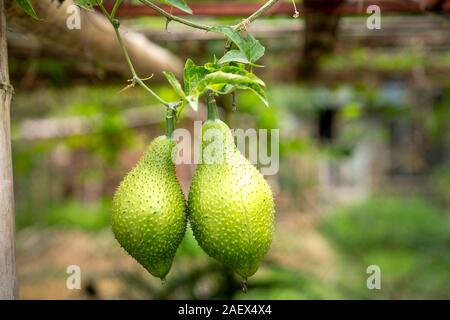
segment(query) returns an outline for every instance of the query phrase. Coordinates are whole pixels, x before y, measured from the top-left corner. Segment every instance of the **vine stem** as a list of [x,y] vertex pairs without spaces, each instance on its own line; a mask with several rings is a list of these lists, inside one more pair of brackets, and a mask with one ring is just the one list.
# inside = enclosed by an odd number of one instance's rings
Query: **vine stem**
[[112,18],[114,18],[118,9],[120,6],[122,2],[122,0],[116,0],[114,4],[113,8],[110,15],[111,15]]
[[[139,84],[142,87],[166,107],[169,107],[169,103],[163,99],[147,86],[142,79],[138,76],[136,71],[131,60],[127,49],[122,37],[120,33],[120,25],[119,21],[114,18],[112,14],[110,15],[102,3],[99,5],[103,13],[108,19],[113,27],[120,46],[122,50],[129,68],[133,76],[131,86],[135,83]],[[122,0],[116,0],[114,5],[113,12],[115,14]]]
[[[143,4],[153,9],[169,20],[178,22],[185,25],[190,26],[190,27],[207,31],[212,31],[213,27],[188,20],[174,15],[166,11],[148,0],[138,0]],[[238,24],[231,27],[238,31],[243,29],[247,25],[258,18],[268,10],[275,4],[280,0],[269,0],[267,2],[251,15],[242,21]]]
[[215,120],[218,118],[218,114],[216,102],[213,92],[208,92],[207,95],[207,114],[208,120]]
[[250,23],[257,19],[274,5],[280,0],[269,0],[262,6],[260,8],[247,18],[242,21],[238,24],[233,27],[238,31],[242,30],[244,28]]
[[166,121],[166,134],[167,138],[171,138],[173,137],[173,133],[175,129],[175,116],[176,110],[172,108],[167,108]]
[[[240,31],[244,29],[252,22],[257,19],[274,5],[280,0],[269,0],[267,2],[251,15],[247,18],[242,20],[239,24],[233,26],[232,28],[236,30],[236,31]],[[225,46],[225,52],[229,51],[231,49],[232,43],[229,39],[228,39]]]
[[[120,46],[126,59],[129,68],[133,76],[131,86],[137,83],[154,97],[167,108],[170,108],[170,103],[164,100],[145,84],[143,80],[138,76],[128,53],[128,51],[120,33],[120,22],[115,17],[116,13],[122,2],[122,0],[116,0],[112,9],[111,14],[107,11],[102,2],[98,3],[101,10],[110,22],[113,27]],[[208,31],[214,31],[213,26],[197,23],[174,15],[166,11],[148,0],[139,0],[140,2],[156,11],[166,18],[168,22],[171,21],[175,21],[193,28]],[[248,24],[257,19],[280,0],[269,0],[256,11],[247,18],[235,25],[230,27],[237,31],[240,31],[248,26]],[[226,51],[230,50],[232,44],[229,39],[226,44]]]
[[193,28],[199,29],[207,31],[211,31],[212,30],[212,26],[210,26],[194,22],[188,20],[174,15],[166,11],[148,0],[139,0],[140,2],[156,11],[167,19],[171,21],[175,21]]

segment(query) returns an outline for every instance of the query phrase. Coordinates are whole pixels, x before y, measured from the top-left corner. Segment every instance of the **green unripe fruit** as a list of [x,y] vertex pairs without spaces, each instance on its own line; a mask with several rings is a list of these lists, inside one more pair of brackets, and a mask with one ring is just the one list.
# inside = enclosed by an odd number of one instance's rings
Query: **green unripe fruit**
[[202,127],[202,144],[203,156],[202,163],[198,165],[190,190],[188,202],[188,212],[191,225],[196,239],[207,254],[228,266],[244,278],[252,276],[257,270],[271,243],[274,225],[274,205],[272,193],[266,181],[256,168],[244,157],[236,147],[228,126],[220,120],[207,120]]
[[185,233],[187,221],[185,213],[185,199],[175,173],[175,166],[172,160],[172,151],[176,146],[175,141],[164,136],[160,136],[152,142],[139,162],[124,179],[118,188],[113,199],[112,228],[117,240],[126,251],[154,276],[164,279],[170,269],[177,249]]

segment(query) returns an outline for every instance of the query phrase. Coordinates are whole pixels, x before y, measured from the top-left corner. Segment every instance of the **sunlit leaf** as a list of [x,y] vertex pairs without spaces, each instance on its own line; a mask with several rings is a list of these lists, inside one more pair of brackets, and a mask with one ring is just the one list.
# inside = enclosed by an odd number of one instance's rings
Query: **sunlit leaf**
[[39,19],[30,1],[31,0],[16,0],[17,4],[29,15],[33,18],[39,20]]
[[164,71],[163,73],[167,79],[170,84],[173,88],[177,95],[184,99],[186,97],[181,85],[172,72]]
[[207,75],[203,81],[207,84],[214,83],[224,83],[236,85],[240,84],[244,84],[255,83],[263,86],[265,84],[260,79],[255,76],[253,77],[236,73],[231,73],[222,71],[218,71]]
[[262,86],[265,86],[265,83],[259,78],[254,74],[246,70],[244,67],[240,66],[225,66],[221,68],[220,67],[220,71],[227,73],[244,76],[244,77],[248,78],[254,82],[257,83]]
[[254,84],[248,84],[244,86],[239,86],[238,89],[247,90],[249,90],[253,92],[264,104],[267,108],[269,105],[269,103],[266,94],[264,90],[260,85]]
[[161,2],[162,2],[177,8],[187,13],[192,14],[192,11],[190,7],[188,6],[184,0],[161,0]]
[[263,102],[267,107],[268,103],[264,90],[265,83],[252,73],[246,70],[244,64],[229,65],[221,66],[217,63],[208,63],[204,66],[198,66],[190,59],[186,62],[184,71],[185,93],[187,97],[185,98],[188,102],[192,109],[197,110],[199,98],[208,91],[212,91],[217,94],[229,94],[238,89],[245,90],[249,90],[255,93]]
[[186,95],[190,95],[191,89],[196,87],[199,81],[200,81],[209,73],[206,69],[206,68],[202,66],[198,66],[190,59],[188,59],[185,64],[184,73],[183,78],[184,76],[184,81],[185,91]]
[[230,50],[217,62],[220,64],[222,64],[232,62],[236,62],[240,63],[249,64],[250,62],[246,56],[242,51],[238,50]]
[[217,26],[212,28],[213,31],[223,34],[231,41],[235,44],[238,49],[240,50],[250,63],[254,63],[264,55],[265,49],[258,40],[255,39],[252,35],[248,34],[243,35],[237,31],[230,27],[224,26]]
[[73,0],[74,3],[79,6],[85,9],[87,9],[89,10],[93,8],[93,6],[97,5],[103,2],[101,1],[103,0]]
[[198,101],[199,95],[197,94],[193,95],[190,95],[186,97],[186,99],[190,107],[195,111],[199,110],[198,109]]

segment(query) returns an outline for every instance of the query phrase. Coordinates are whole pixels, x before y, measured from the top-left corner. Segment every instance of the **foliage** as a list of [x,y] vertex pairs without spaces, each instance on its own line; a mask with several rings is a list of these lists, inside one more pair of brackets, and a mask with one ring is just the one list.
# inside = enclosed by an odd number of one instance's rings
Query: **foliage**
[[159,283],[150,281],[146,278],[134,272],[122,273],[122,280],[127,284],[126,297],[136,299],[165,299],[169,298],[176,299],[235,299],[240,300],[263,299],[317,299],[336,298],[340,297],[339,293],[325,284],[322,280],[300,270],[289,269],[281,266],[267,263],[262,265],[260,271],[249,281],[249,290],[246,294],[241,291],[240,279],[227,269],[206,255],[199,247],[189,227],[177,252],[172,271],[165,286],[161,287]]
[[242,35],[237,31],[231,27],[223,26],[212,27],[212,31],[220,33],[226,36],[229,40],[233,42],[239,50],[233,50],[229,51],[220,59],[218,63],[222,64],[230,62],[237,62],[250,64],[252,65],[264,55],[265,48],[261,45],[259,41],[254,38],[251,34]]
[[[250,67],[255,66],[255,62],[263,56],[265,49],[251,34],[240,32],[246,28],[244,22],[231,26],[210,26],[196,23],[177,17],[146,0],[139,1],[155,10],[167,19],[167,23],[173,20],[191,27],[224,35],[227,39],[225,54],[219,61],[214,55],[213,60],[202,66],[197,66],[190,58],[186,62],[183,74],[184,90],[173,74],[169,72],[163,72],[167,79],[179,97],[179,101],[168,102],[163,99],[145,84],[143,79],[138,76],[119,32],[120,23],[115,17],[116,9],[121,5],[121,0],[116,0],[110,14],[100,0],[98,4],[103,13],[108,19],[116,31],[116,34],[132,75],[132,85],[138,84],[144,88],[167,108],[175,110],[179,107],[178,115],[185,105],[189,105],[193,110],[197,111],[199,98],[206,93],[216,95],[227,95],[233,93],[237,90],[249,90],[256,94],[267,107],[268,103],[264,89],[265,83],[254,75]],[[246,20],[254,20],[278,0],[270,0]],[[164,0],[172,5],[182,10],[190,13],[190,9],[185,5],[184,1]]]
[[380,198],[371,200],[361,204],[341,209],[324,221],[323,230],[328,237],[344,252],[353,251],[359,253],[386,248],[393,249],[405,249],[428,250],[438,243],[445,243],[449,237],[448,231],[450,227],[450,221],[438,208],[419,198]]
[[16,0],[17,4],[29,15],[35,19],[38,19],[37,15],[31,3],[30,4],[30,0]]
[[[324,219],[321,225],[321,230],[333,246],[337,248],[343,257],[340,284],[349,295],[360,298],[400,298],[404,297],[413,298],[448,298],[450,293],[446,285],[449,281],[448,269],[450,265],[450,239],[448,231],[450,227],[450,221],[448,216],[438,208],[423,199],[417,198],[379,197],[357,205],[341,208]],[[382,290],[368,291],[365,285],[366,269],[370,265],[379,265],[382,275]]]
[[327,286],[324,282],[312,275],[299,270],[295,270],[275,265],[266,265],[260,276],[256,276],[251,285],[251,289],[246,293],[239,292],[233,297],[236,299],[242,299],[246,300],[259,299],[291,300],[298,299],[331,299],[340,297],[338,292],[335,291],[331,286]]
[[444,202],[450,203],[450,169],[448,165],[443,164],[435,167],[431,176],[431,180],[432,184],[438,195],[442,198]]
[[238,89],[249,90],[253,92],[268,106],[267,99],[264,90],[265,83],[252,73],[247,71],[242,63],[230,62],[222,64],[215,60],[202,66],[197,66],[190,58],[186,62],[183,73],[184,77],[184,90],[173,74],[168,72],[164,73],[169,82],[182,101],[181,106],[188,104],[197,111],[199,98],[207,92],[213,92],[217,94],[229,94]]
[[[178,251],[177,258],[190,263],[204,263],[191,274],[168,281],[168,286],[160,290],[160,286],[148,289],[149,297],[166,297],[183,289],[194,297],[199,297],[206,278],[211,277],[210,282],[219,283],[212,297],[232,297],[242,299],[284,298],[289,299],[318,298],[450,298],[447,285],[450,281],[448,274],[450,264],[448,231],[450,227],[447,214],[423,199],[387,198],[382,196],[357,205],[341,208],[323,219],[320,230],[341,255],[340,271],[336,289],[309,274],[272,265],[265,265],[252,282],[248,295],[240,294],[237,282],[229,278],[225,270],[212,263],[199,248],[189,230]],[[163,87],[156,90],[158,95],[180,107],[187,105],[196,110],[200,99],[208,90],[224,96],[239,90],[239,112],[250,114],[260,128],[283,128],[284,134],[290,121],[295,121],[296,116],[312,120],[318,109],[331,106],[339,108],[339,114],[346,121],[358,120],[366,113],[376,109],[388,117],[409,116],[404,96],[387,93],[382,90],[360,86],[341,86],[331,89],[320,86],[311,87],[282,84],[265,93],[265,85],[253,72],[253,68],[264,53],[264,47],[251,35],[228,26],[211,27],[211,31],[222,34],[233,45],[224,55],[199,65],[187,58],[183,78],[179,80],[171,73],[164,73],[173,90]],[[110,101],[100,108],[96,99],[101,95],[91,90],[91,104],[85,102],[75,103],[68,108],[59,108],[50,114],[78,114],[90,116],[99,113],[106,113],[92,137],[71,137],[64,142],[71,148],[84,148],[110,163],[133,134],[125,128],[119,112],[122,104],[121,95],[103,93],[101,99]],[[17,224],[19,229],[35,223],[47,226],[61,225],[72,226],[86,230],[98,230],[109,225],[109,202],[87,204],[70,200],[55,203],[40,215],[17,213]],[[351,67],[395,72],[423,66],[448,66],[450,56],[445,53],[432,59],[427,55],[415,51],[383,54],[357,49],[345,55],[338,55],[326,60],[324,66],[330,70],[341,71]],[[54,145],[48,142],[24,149],[15,148],[15,169],[24,181],[43,153],[47,153]],[[448,91],[440,107],[434,109],[424,121],[431,136],[443,141],[448,130]],[[289,133],[289,137],[282,137],[281,146],[282,155],[291,152],[304,153],[314,146],[313,141]],[[431,186],[448,198],[450,177],[448,166],[442,165],[435,168]],[[382,291],[368,291],[365,285],[366,266],[377,263],[382,269]],[[345,154],[360,136],[360,126],[353,127],[331,147]],[[58,84],[64,82],[66,65],[43,62],[38,66]],[[160,0],[189,13],[189,8],[183,0]],[[16,1],[33,18],[38,19],[28,0]],[[76,4],[89,9],[99,1],[75,0]],[[258,98],[267,106],[269,98],[274,109],[262,109]],[[145,287],[148,282],[146,278],[135,281],[136,286]],[[214,53],[223,52],[222,44],[214,47]],[[37,113],[41,105],[37,103],[32,112]],[[289,172],[289,176],[293,181],[297,178]],[[135,90],[134,94],[139,95],[143,91]]]
[[162,0],[159,2],[162,2],[168,4],[181,10],[187,13],[192,14],[192,9],[188,6],[184,0]]
[[97,231],[108,227],[110,223],[110,200],[104,200],[104,201],[88,204],[77,201],[66,201],[50,205],[45,212],[40,212],[39,215],[26,212],[18,212],[16,219],[16,225],[19,230],[31,225],[39,225],[43,227],[50,226],[59,226],[77,228],[88,231]]

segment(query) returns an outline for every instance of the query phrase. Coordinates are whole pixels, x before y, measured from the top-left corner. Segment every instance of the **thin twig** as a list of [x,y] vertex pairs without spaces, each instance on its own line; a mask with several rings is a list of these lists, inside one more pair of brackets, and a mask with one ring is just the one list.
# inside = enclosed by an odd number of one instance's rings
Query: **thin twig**
[[242,30],[252,22],[257,19],[274,5],[280,0],[269,0],[261,7],[251,15],[245,19],[244,19],[238,24],[234,27],[237,31],[241,31]]
[[[170,20],[176,21],[182,24],[189,26],[193,28],[199,29],[207,31],[213,31],[213,27],[206,25],[194,22],[174,15],[166,11],[148,0],[138,0],[143,4],[153,9],[159,13],[163,16]],[[232,27],[239,31],[242,30],[246,23],[250,23],[257,19],[280,0],[269,0],[267,2],[251,15],[238,24],[230,27]]]
[[[127,49],[120,33],[120,23],[115,17],[116,13],[122,2],[122,0],[116,0],[113,6],[111,13],[109,13],[101,2],[99,5],[101,10],[111,23],[114,29],[120,46],[125,56],[129,68],[133,76],[131,80],[131,84],[125,88],[128,88],[138,84],[142,87],[160,102],[167,107],[170,107],[170,103],[164,100],[146,85],[143,80],[138,76],[130,58]],[[213,31],[215,27],[193,22],[188,20],[174,15],[164,10],[150,1],[148,0],[138,0],[143,4],[155,10],[167,19],[166,29],[169,21],[175,21],[193,28],[208,31]],[[269,0],[255,12],[247,18],[243,20],[238,24],[230,27],[238,31],[246,29],[248,25],[259,17],[280,0]],[[232,44],[229,39],[226,44],[226,51],[230,50]]]
[[[110,15],[102,3],[100,7],[105,16],[106,16],[112,25],[114,29],[120,46],[124,54],[126,61],[131,72],[133,76],[131,86],[133,86],[135,82],[142,87],[166,107],[170,106],[168,102],[164,100],[145,84],[143,80],[138,76],[130,58],[124,42],[120,33],[120,23]],[[121,0],[116,0],[114,7],[116,7],[117,2],[121,2]]]
[[111,17],[114,18],[115,18],[116,13],[122,2],[122,0],[116,0],[116,2],[114,4],[113,8],[111,12]]
[[156,11],[162,15],[163,16],[170,20],[176,21],[182,24],[189,26],[193,28],[199,29],[207,31],[211,31],[212,30],[212,26],[210,26],[193,22],[183,18],[181,18],[170,13],[164,10],[158,6],[151,2],[147,0],[139,0],[140,2]]
[[[268,10],[275,4],[280,0],[271,0],[267,2],[254,13],[247,18],[242,20],[238,25],[232,26],[236,31],[240,31],[247,28],[251,22],[252,22],[258,18]],[[231,48],[232,44],[231,40],[228,39],[225,46],[225,52],[229,51]]]
[[295,0],[292,0],[293,5],[294,9],[294,13],[293,16],[294,18],[298,18],[300,13],[298,11],[296,5]]

